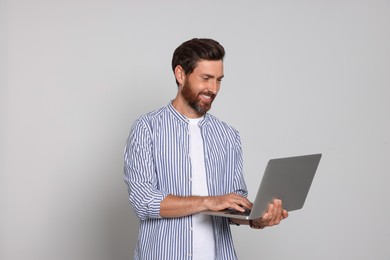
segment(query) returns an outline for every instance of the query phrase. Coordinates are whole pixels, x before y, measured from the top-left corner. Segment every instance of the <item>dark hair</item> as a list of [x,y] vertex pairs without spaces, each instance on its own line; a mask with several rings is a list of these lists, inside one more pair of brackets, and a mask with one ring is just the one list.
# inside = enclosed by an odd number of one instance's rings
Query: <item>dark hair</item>
[[[216,41],[212,39],[198,38],[194,38],[183,43],[174,51],[172,61],[172,70],[174,71],[177,65],[181,66],[186,74],[187,75],[193,72],[199,60],[223,60],[225,53],[224,47]],[[179,84],[176,79],[177,86]]]

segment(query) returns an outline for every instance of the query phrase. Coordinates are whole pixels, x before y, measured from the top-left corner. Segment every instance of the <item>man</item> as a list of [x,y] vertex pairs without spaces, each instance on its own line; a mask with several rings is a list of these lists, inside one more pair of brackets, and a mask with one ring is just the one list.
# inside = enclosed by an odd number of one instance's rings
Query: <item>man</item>
[[125,181],[128,185],[130,204],[140,220],[139,239],[135,252],[135,259],[224,259],[237,259],[230,230],[230,224],[247,224],[254,228],[277,225],[280,221],[288,216],[280,200],[274,200],[262,218],[250,221],[210,216],[200,213],[206,210],[220,210],[232,208],[243,212],[253,206],[247,198],[247,191],[242,171],[242,157],[240,136],[236,130],[207,112],[220,89],[223,73],[224,48],[217,42],[211,39],[192,39],[181,44],[173,54],[172,67],[178,88],[176,97],[167,106],[140,117],[134,124],[131,130],[125,151]]

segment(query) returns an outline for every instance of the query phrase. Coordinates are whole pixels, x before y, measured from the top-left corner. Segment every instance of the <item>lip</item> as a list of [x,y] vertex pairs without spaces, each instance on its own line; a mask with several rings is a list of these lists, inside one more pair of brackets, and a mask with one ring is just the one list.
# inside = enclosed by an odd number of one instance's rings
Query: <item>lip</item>
[[213,97],[209,95],[201,94],[201,96],[205,99],[209,100],[213,99]]
[[201,99],[203,102],[207,102],[208,103],[213,101],[214,97],[210,95],[204,94],[200,94],[202,95],[199,95]]

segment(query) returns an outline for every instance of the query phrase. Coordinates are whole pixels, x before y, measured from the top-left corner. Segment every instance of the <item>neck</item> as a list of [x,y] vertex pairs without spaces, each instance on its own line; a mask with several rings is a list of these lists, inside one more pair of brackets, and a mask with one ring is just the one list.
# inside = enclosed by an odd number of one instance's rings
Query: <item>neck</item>
[[173,107],[181,114],[188,118],[199,118],[203,116],[205,115],[198,112],[189,105],[187,101],[185,101],[182,97],[178,95],[172,102]]

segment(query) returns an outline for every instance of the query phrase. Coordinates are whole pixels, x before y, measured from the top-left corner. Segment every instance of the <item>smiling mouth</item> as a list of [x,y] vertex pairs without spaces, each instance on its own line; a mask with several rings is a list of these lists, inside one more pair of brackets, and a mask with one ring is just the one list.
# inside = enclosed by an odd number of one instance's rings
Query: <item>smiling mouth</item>
[[212,97],[208,95],[203,95],[205,94],[201,95],[203,98],[208,99],[212,99]]
[[200,96],[201,96],[205,99],[210,101],[214,100],[214,99],[216,95],[210,91],[209,91],[205,93],[201,93]]

